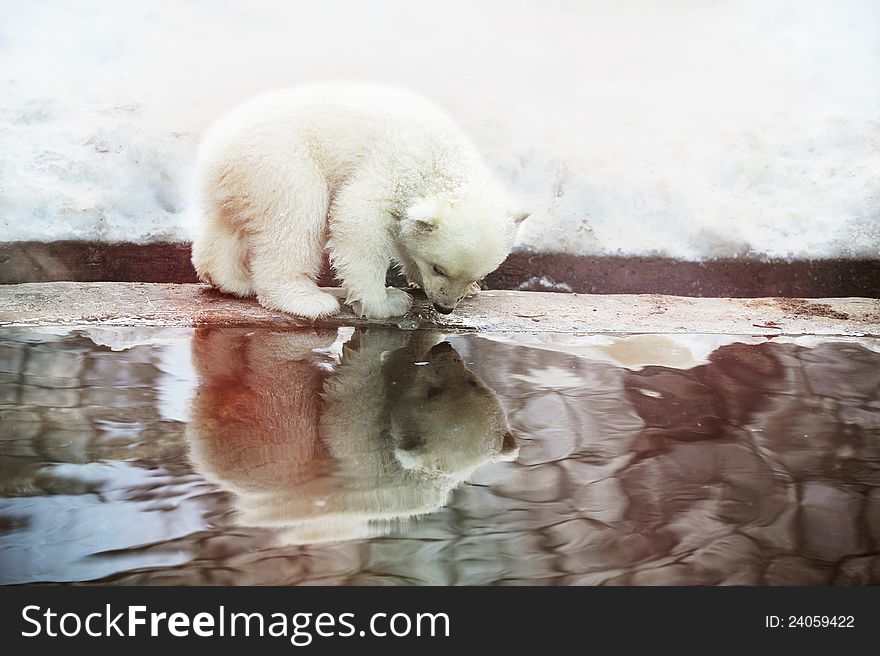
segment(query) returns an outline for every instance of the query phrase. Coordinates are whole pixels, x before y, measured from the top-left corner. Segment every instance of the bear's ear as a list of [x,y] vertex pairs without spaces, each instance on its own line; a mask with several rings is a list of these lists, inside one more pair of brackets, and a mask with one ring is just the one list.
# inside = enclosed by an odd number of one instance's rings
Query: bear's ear
[[413,433],[407,433],[401,437],[398,444],[398,448],[404,451],[412,451],[422,447],[425,445],[425,440],[423,436]]
[[510,430],[506,430],[504,433],[501,448],[494,461],[512,461],[518,456],[518,446],[514,437]]
[[414,225],[417,231],[421,233],[425,233],[430,232],[436,229],[440,220],[435,217],[412,219]]
[[422,233],[430,232],[436,229],[439,223],[439,209],[437,199],[427,198],[422,198],[407,209],[406,220],[410,221],[415,230]]
[[517,212],[513,214],[512,213],[511,218],[516,225],[520,224],[526,219],[530,216],[531,212]]

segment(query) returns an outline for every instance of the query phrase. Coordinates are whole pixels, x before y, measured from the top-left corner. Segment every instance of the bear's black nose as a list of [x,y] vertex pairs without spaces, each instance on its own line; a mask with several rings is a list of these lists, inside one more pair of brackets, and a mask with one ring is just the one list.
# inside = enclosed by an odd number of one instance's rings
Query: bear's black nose
[[447,307],[442,305],[435,302],[433,306],[436,311],[442,314],[448,314],[452,313],[454,308]]

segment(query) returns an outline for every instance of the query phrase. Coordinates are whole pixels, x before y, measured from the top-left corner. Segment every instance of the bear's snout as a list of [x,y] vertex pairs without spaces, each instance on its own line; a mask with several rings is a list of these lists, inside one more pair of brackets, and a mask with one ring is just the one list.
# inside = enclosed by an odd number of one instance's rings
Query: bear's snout
[[445,315],[453,312],[454,308],[445,306],[435,302],[433,304],[434,309],[438,312]]

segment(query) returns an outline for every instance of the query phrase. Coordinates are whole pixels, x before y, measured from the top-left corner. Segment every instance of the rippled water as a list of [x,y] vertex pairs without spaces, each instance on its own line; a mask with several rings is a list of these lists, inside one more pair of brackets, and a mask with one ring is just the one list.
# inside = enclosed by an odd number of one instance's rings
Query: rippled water
[[880,340],[773,339],[712,336],[581,336],[444,335],[421,331],[274,332],[241,329],[35,329],[0,330],[0,583],[93,581],[129,584],[879,584],[880,576]]

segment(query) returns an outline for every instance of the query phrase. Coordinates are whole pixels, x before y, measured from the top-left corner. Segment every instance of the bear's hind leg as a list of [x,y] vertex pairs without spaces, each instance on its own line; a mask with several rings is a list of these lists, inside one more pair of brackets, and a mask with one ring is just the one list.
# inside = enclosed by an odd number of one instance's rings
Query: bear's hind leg
[[201,235],[194,241],[192,249],[192,261],[200,279],[216,287],[222,291],[242,297],[251,296],[254,292],[247,266],[248,253],[246,245],[239,235],[213,221],[206,225]]
[[339,311],[339,303],[333,295],[322,291],[315,282],[321,266],[324,246],[326,241],[325,228],[329,196],[324,178],[316,171],[300,171],[281,182],[289,187],[286,193],[279,195],[271,205],[265,209],[265,215],[252,227],[251,246],[251,273],[259,302],[266,307],[311,319],[334,314]]

